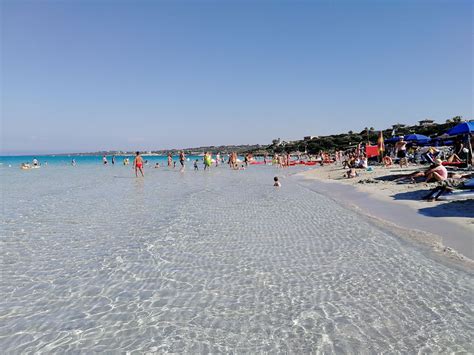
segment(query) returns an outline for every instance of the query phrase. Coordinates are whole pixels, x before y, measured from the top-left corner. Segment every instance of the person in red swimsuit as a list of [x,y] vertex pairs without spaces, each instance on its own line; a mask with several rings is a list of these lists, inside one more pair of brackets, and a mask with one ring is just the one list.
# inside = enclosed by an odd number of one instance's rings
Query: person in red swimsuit
[[139,151],[137,151],[136,154],[136,156],[134,160],[135,173],[138,178],[138,172],[139,170],[141,174],[144,178],[143,167],[143,160],[141,156]]

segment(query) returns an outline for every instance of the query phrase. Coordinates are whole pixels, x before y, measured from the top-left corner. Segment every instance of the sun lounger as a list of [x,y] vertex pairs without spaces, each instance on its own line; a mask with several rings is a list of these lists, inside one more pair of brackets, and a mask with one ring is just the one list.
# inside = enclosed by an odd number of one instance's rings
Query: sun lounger
[[456,190],[454,191],[445,193],[441,195],[436,199],[440,200],[445,201],[459,200],[474,199],[474,190]]
[[455,180],[446,180],[442,185],[438,186],[432,190],[422,199],[433,200],[459,200],[474,199],[474,178],[470,179],[460,183]]

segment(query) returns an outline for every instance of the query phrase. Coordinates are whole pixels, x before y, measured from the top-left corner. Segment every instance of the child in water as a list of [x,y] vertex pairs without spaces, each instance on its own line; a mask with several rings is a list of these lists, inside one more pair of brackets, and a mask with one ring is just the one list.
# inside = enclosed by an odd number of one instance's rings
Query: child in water
[[195,171],[199,170],[198,167],[198,159],[196,159],[194,163],[194,169]]
[[281,183],[280,183],[278,178],[276,175],[274,178],[274,184],[273,186],[277,187],[281,187]]

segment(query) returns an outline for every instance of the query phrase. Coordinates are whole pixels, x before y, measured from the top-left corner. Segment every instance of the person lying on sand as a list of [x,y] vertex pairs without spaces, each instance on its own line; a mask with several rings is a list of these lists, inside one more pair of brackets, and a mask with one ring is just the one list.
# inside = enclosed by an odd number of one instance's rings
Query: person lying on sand
[[427,172],[436,167],[436,166],[437,165],[433,164],[429,166],[429,168],[423,171],[416,171],[410,174],[404,175],[392,181],[397,182],[401,182],[409,180],[413,183],[417,182],[416,181],[416,178],[422,177],[426,177]]

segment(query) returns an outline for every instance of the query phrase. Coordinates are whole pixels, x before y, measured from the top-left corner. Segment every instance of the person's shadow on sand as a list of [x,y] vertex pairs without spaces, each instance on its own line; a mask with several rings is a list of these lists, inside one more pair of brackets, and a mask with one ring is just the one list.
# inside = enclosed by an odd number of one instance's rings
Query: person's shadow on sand
[[[464,200],[454,201],[438,204],[437,205],[419,209],[419,213],[426,216],[435,217],[474,217],[474,199],[470,199],[468,200]],[[474,220],[470,223],[474,223]]]
[[424,195],[425,196],[428,193],[430,189],[426,188],[428,189],[410,191],[397,193],[390,196],[395,200],[413,200],[420,201]]

